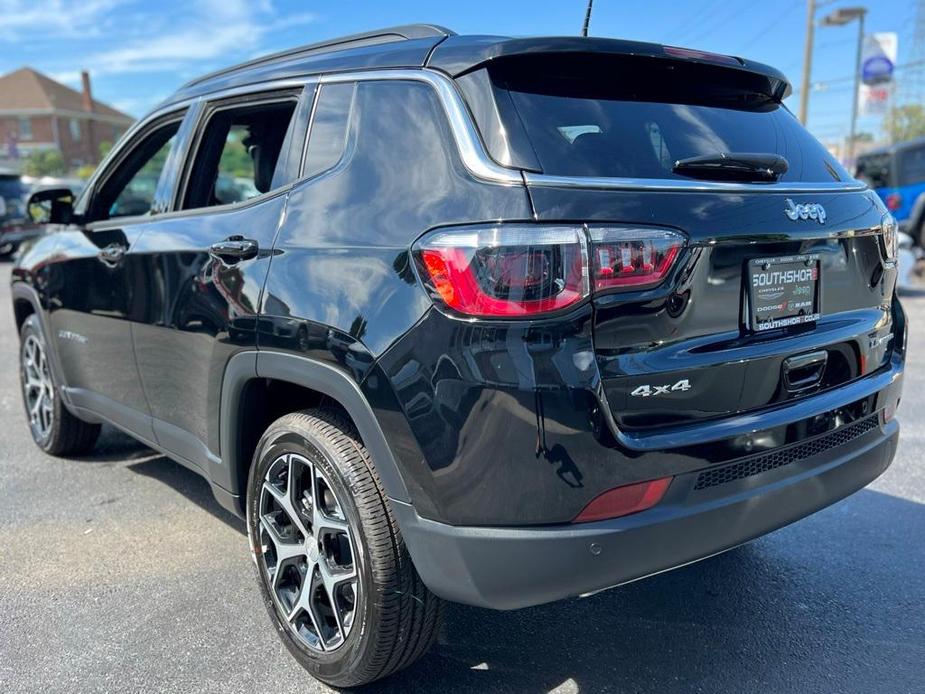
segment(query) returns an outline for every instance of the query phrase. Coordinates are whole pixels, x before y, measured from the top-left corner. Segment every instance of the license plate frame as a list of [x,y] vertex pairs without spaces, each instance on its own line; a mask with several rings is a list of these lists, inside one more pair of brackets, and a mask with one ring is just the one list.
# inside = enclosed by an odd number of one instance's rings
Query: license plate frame
[[802,254],[798,255],[757,258],[749,260],[747,264],[747,316],[749,330],[759,332],[806,324],[818,321],[821,315],[821,264],[819,254]]

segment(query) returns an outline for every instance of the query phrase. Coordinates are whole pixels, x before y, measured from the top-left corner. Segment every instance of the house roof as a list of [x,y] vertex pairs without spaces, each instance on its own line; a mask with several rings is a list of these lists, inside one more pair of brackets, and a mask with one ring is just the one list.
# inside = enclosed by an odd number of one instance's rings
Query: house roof
[[[24,67],[0,77],[0,110],[7,111],[41,109],[83,112],[83,98],[81,93],[29,67]],[[94,99],[94,113],[131,122],[134,118]]]

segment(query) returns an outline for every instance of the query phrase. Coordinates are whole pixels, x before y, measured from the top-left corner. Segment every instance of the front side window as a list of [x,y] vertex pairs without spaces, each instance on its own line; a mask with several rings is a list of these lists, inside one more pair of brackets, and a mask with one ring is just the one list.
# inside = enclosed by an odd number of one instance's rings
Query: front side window
[[297,105],[294,98],[279,102],[243,105],[218,110],[209,117],[193,162],[182,209],[191,209],[240,203],[270,191],[275,186],[273,181],[285,138]]
[[158,128],[142,137],[138,145],[116,164],[114,172],[108,176],[91,204],[91,221],[150,214],[154,205],[157,187],[180,126],[179,119]]

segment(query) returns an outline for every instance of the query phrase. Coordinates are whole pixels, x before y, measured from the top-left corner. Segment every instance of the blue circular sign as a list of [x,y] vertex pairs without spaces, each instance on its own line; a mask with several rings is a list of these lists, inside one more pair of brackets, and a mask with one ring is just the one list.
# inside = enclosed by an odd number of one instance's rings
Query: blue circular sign
[[862,65],[862,79],[865,84],[876,84],[891,81],[894,68],[893,62],[888,57],[881,55],[867,58]]

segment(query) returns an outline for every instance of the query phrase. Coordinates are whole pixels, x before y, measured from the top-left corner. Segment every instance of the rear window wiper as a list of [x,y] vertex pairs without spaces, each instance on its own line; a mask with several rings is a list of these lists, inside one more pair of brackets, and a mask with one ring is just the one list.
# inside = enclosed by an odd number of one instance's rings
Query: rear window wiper
[[673,173],[689,177],[710,180],[774,182],[790,168],[788,162],[783,156],[767,153],[717,153],[686,158],[676,161],[673,167]]

